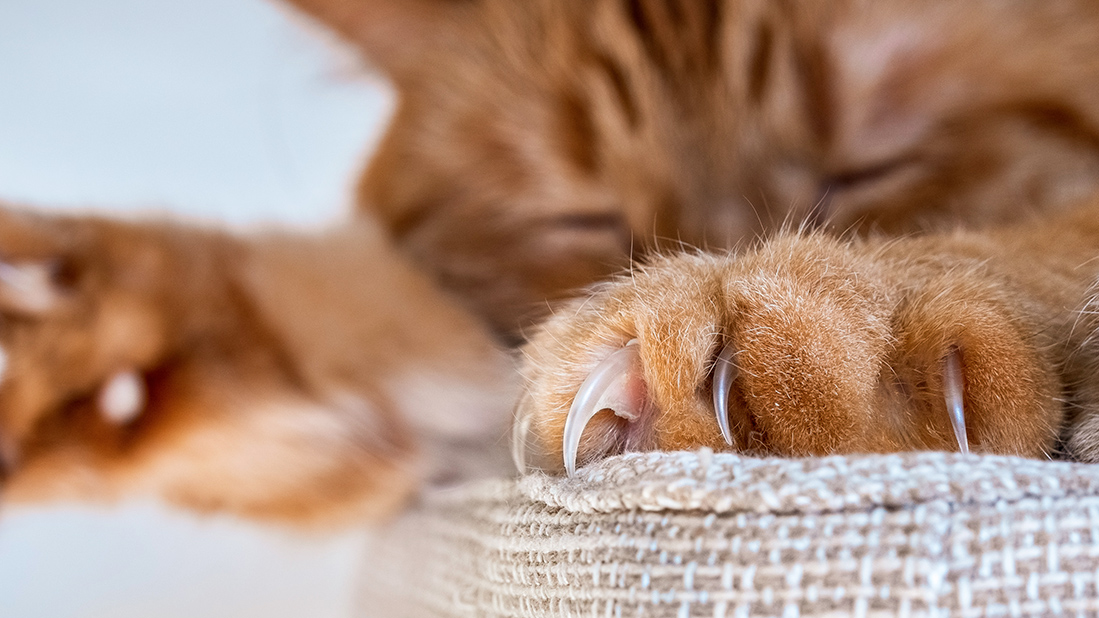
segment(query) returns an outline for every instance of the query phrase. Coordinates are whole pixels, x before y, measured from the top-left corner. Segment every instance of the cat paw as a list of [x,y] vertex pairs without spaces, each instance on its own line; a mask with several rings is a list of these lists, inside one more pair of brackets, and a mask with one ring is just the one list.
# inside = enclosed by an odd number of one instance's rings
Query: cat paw
[[1037,338],[1042,327],[1017,310],[1012,288],[978,259],[930,255],[919,244],[849,245],[821,236],[776,238],[754,252],[737,257],[702,254],[669,257],[595,289],[591,296],[561,310],[532,338],[525,351],[527,389],[520,402],[516,432],[518,462],[572,473],[577,465],[623,451],[707,448],[786,456],[929,449],[1043,456],[1052,448],[1061,413],[1056,400],[1057,380]]
[[425,482],[479,473],[477,466],[496,459],[494,448],[514,398],[507,381],[514,372],[508,355],[497,348],[485,329],[394,256],[372,226],[351,224],[325,235],[256,234],[236,235],[166,222],[55,217],[0,209],[0,503],[61,499],[102,501],[135,494],[158,497],[184,507],[294,523],[361,522],[389,515]]
[[[134,494],[153,495],[191,509],[232,511],[240,515],[296,521],[381,514],[395,507],[413,487],[404,437],[373,401],[350,389],[320,388],[274,319],[292,311],[296,298],[307,298],[286,268],[274,270],[290,288],[275,311],[266,311],[246,272],[277,281],[255,255],[258,246],[216,231],[156,222],[127,222],[89,217],[56,217],[0,209],[0,349],[4,359],[0,381],[0,451],[3,455],[3,501],[21,502],[63,499],[102,501]],[[308,293],[321,293],[314,276]]]
[[44,419],[66,408],[80,407],[95,411],[95,416],[106,425],[121,426],[136,421],[145,407],[146,387],[142,369],[153,365],[163,353],[169,323],[157,303],[157,286],[148,286],[146,280],[159,274],[163,256],[157,247],[128,237],[126,226],[113,226],[99,221],[49,217],[21,211],[0,211],[0,428],[0,460],[7,469],[16,468],[39,441],[35,435]]

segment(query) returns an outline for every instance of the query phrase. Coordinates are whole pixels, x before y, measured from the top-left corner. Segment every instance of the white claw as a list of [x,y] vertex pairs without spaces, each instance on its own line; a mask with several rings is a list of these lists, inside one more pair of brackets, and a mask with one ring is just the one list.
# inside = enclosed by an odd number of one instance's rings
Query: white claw
[[964,381],[961,363],[961,351],[955,348],[946,356],[943,377],[943,384],[947,410],[955,436],[958,442],[960,453],[968,454],[969,448],[965,423],[963,398],[964,392]]
[[529,437],[532,421],[532,415],[520,413],[518,417],[513,424],[512,429],[512,448],[511,453],[513,462],[517,470],[521,474],[526,474],[527,470],[527,441]]
[[730,344],[725,346],[719,354],[715,363],[712,390],[715,414],[723,437],[730,446],[734,444],[730,428],[728,404],[729,397],[737,371],[733,358],[738,350]]
[[571,476],[575,474],[577,454],[582,435],[587,424],[600,410],[611,409],[619,416],[631,421],[635,420],[639,411],[632,406],[624,394],[631,370],[639,360],[637,341],[633,340],[624,347],[614,352],[597,365],[578,390],[566,418],[563,436],[563,458],[567,474]]
[[52,268],[49,264],[32,262],[16,264],[0,261],[0,295],[3,301],[11,305],[13,309],[32,314],[42,313],[52,308],[58,302],[58,293],[53,282]]
[[116,425],[122,425],[128,423],[138,417],[144,408],[146,400],[146,395],[144,383],[134,371],[123,371],[114,375],[100,390],[97,402],[100,412],[105,419]]

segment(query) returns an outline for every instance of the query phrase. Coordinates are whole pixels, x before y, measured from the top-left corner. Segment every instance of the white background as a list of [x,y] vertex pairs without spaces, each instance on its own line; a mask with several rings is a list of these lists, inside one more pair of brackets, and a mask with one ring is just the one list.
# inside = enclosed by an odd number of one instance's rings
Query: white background
[[[358,76],[350,56],[280,8],[259,0],[0,0],[0,198],[43,207],[121,212],[152,211],[242,226],[277,223],[309,228],[344,216],[353,179],[389,112],[392,98],[377,82]],[[340,617],[349,615],[352,587],[364,532],[355,530],[320,538],[221,518],[198,518],[151,503],[131,503],[112,508],[60,505],[0,510],[0,617],[19,617]]]

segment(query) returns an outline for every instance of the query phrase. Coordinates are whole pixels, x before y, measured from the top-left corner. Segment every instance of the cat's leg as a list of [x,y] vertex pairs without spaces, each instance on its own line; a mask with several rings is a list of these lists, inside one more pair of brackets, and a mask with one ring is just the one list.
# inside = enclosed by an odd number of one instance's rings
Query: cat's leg
[[44,216],[5,210],[0,213],[0,347],[4,361],[0,384],[0,441],[7,478],[0,499],[18,501],[64,498],[98,500],[138,491],[165,497],[185,507],[300,521],[383,515],[402,502],[418,485],[443,471],[430,456],[449,446],[500,442],[510,414],[510,361],[479,325],[399,260],[368,222],[349,223],[337,232],[309,237],[268,235],[243,237],[177,225]]
[[591,297],[559,310],[527,347],[526,386],[517,434],[530,462],[556,470],[622,450],[711,448],[796,456],[832,453],[936,449],[1044,456],[1054,449],[1062,420],[1066,380],[1085,334],[1072,331],[1088,286],[1096,279],[1099,227],[1095,206],[1055,222],[986,234],[933,236],[880,243],[848,244],[819,236],[778,238],[743,256],[690,255],[667,258],[595,290]]

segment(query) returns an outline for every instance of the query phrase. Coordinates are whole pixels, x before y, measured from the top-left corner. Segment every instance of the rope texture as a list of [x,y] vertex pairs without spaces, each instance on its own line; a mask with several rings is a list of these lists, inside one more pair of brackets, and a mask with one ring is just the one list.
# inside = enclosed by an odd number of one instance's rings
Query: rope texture
[[1099,617],[1099,466],[1004,457],[929,453],[788,460],[751,458],[703,451],[695,453],[637,453],[611,458],[585,468],[573,479],[535,475],[518,480],[489,481],[424,496],[420,505],[374,537],[359,600],[360,615],[373,618],[636,617],[670,618],[947,616],[954,617],[1061,615]]

